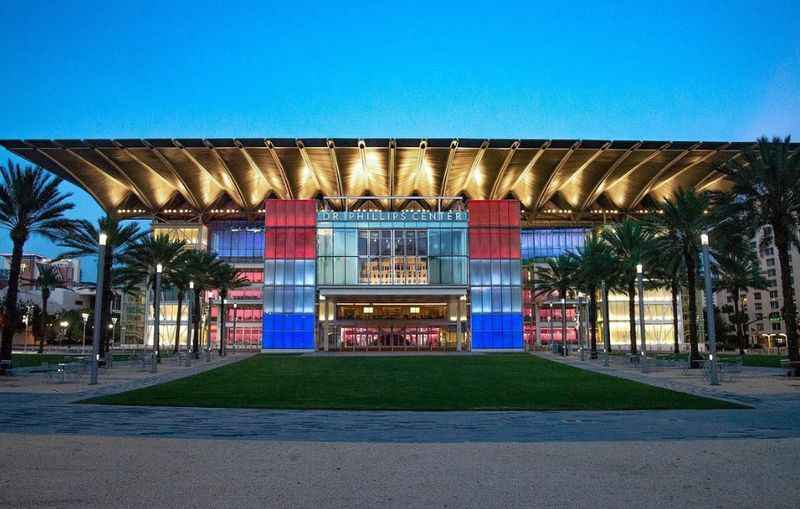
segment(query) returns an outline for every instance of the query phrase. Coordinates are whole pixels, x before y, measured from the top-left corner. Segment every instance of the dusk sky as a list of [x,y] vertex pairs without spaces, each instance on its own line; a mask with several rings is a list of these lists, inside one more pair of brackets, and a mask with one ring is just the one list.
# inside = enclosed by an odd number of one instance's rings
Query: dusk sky
[[[423,137],[621,139],[737,141],[768,135],[800,134],[800,2],[568,2],[450,2],[446,4],[393,2],[254,3],[222,2],[43,2],[6,0],[0,3],[0,53],[4,72],[0,86],[0,138],[251,137]],[[75,217],[97,218],[101,210],[86,193],[65,183],[76,199]],[[43,239],[33,238],[25,250],[53,256],[60,250]],[[6,231],[0,235],[0,252],[12,249]],[[0,150],[2,163],[11,155]]]

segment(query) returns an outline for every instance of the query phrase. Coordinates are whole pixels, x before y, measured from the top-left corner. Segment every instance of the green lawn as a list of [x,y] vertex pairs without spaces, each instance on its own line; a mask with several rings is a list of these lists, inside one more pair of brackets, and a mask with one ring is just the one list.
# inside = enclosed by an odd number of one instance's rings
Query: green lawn
[[48,363],[53,364],[65,362],[65,359],[73,356],[58,354],[12,354],[12,365],[14,368],[18,368],[38,366],[44,363]]
[[306,409],[409,410],[595,410],[744,408],[725,402],[702,398],[586,371],[525,354],[498,354],[474,356],[348,357],[320,357],[261,355],[190,377],[156,386],[84,401],[89,403],[247,408]]

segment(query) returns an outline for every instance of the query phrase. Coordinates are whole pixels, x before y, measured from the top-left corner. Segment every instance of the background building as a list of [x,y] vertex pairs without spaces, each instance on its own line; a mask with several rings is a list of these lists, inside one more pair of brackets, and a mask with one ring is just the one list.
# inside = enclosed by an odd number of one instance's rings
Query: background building
[[[153,220],[153,233],[186,240],[195,249],[207,249],[236,266],[252,285],[232,292],[225,311],[229,343],[272,350],[335,349],[443,349],[512,350],[560,339],[560,312],[531,293],[536,263],[581,245],[588,229],[629,215],[641,216],[679,187],[709,190],[725,188],[725,181],[712,167],[737,155],[746,143],[577,140],[383,139],[150,139],[146,140],[5,140],[0,145],[86,189],[105,209],[124,218]],[[673,344],[669,295],[652,291],[645,297],[649,347],[660,348]],[[612,346],[627,347],[627,315],[622,297],[610,296]],[[165,347],[175,340],[176,300],[168,293],[163,302],[161,341]],[[217,295],[210,291],[203,302],[212,309],[204,330],[213,343],[218,341]],[[130,307],[132,317],[139,308],[145,343],[150,341],[148,295]],[[567,309],[567,341],[576,342],[578,309],[572,302]],[[182,321],[180,342],[185,342],[186,323]]]

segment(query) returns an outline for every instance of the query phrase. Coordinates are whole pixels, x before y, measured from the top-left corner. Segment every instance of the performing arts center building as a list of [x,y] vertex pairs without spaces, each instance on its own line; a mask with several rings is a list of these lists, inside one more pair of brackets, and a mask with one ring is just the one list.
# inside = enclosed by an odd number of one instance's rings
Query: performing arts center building
[[[270,351],[333,350],[434,350],[511,351],[562,340],[575,344],[584,336],[586,312],[579,300],[571,299],[566,307],[534,292],[535,264],[581,246],[590,229],[630,216],[640,217],[679,187],[713,191],[727,185],[714,166],[738,155],[747,144],[718,142],[558,140],[408,139],[236,139],[3,140],[0,145],[89,192],[107,212],[129,219],[150,220],[154,234],[185,240],[191,248],[211,251],[238,268],[252,285],[231,291],[225,309],[227,343],[233,347]],[[647,290],[645,300],[648,349],[670,349],[675,335],[669,291]],[[149,296],[132,298],[122,316],[122,343],[152,342]],[[609,327],[613,347],[628,346],[627,296],[611,294]],[[218,295],[211,291],[203,299],[207,312],[203,328],[205,340],[219,343]],[[176,304],[169,290],[164,295],[160,336],[162,346],[174,341]],[[678,336],[682,342],[683,316],[678,316]],[[182,345],[188,327],[182,322]]]

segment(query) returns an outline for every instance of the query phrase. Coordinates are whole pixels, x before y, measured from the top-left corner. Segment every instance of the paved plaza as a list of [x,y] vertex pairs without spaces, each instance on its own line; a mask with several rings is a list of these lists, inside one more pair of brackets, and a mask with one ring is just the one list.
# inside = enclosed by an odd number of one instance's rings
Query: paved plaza
[[0,380],[0,424],[3,459],[0,469],[0,507],[266,507],[567,507],[590,504],[599,507],[797,507],[800,487],[800,381],[780,376],[780,369],[747,368],[733,381],[711,389],[701,377],[668,370],[645,374],[618,362],[605,369],[600,361],[561,360],[544,353],[546,358],[695,394],[742,402],[754,408],[746,410],[575,412],[405,412],[299,411],[115,406],[76,404],[79,400],[179,378],[246,357],[239,355],[187,367],[166,365],[157,376],[121,367],[101,371],[101,385],[53,384],[31,379]]

